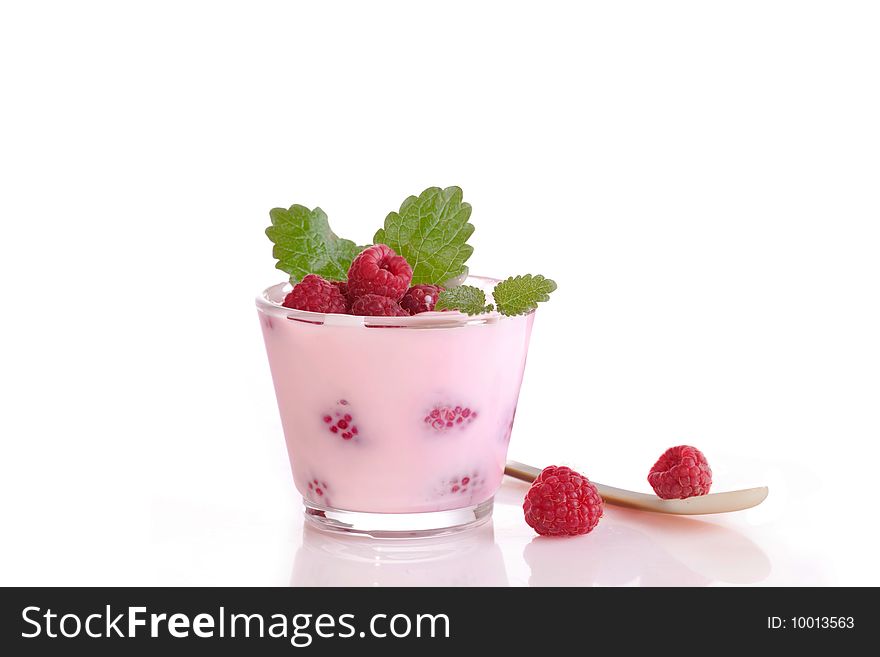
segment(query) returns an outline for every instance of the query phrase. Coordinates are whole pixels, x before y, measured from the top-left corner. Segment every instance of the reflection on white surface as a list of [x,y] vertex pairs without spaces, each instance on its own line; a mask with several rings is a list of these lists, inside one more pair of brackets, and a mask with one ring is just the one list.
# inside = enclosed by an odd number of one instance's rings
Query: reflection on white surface
[[607,507],[605,517],[591,535],[572,538],[536,537],[521,520],[521,486],[506,484],[496,498],[495,520],[473,530],[445,538],[382,540],[322,532],[308,525],[303,526],[302,542],[295,554],[290,584],[294,586],[504,586],[521,583],[533,586],[705,586],[715,584],[749,585],[762,582],[771,574],[771,562],[762,549],[741,532],[714,521],[646,513]]
[[734,530],[702,520],[613,509],[608,509],[600,525],[590,535],[568,539],[536,537],[525,547],[524,558],[531,571],[528,583],[532,586],[613,586],[630,585],[653,586],[704,586],[715,583],[754,584],[766,579],[771,569],[769,559],[755,543]]
[[500,547],[495,543],[492,521],[479,527],[453,536],[416,539],[377,539],[324,532],[304,523],[302,544],[296,553],[291,578],[291,586],[506,586],[508,582]]

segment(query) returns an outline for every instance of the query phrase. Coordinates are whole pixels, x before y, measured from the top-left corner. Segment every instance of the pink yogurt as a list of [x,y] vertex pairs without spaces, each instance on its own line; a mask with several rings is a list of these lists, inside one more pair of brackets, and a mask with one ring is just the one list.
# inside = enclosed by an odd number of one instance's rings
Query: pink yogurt
[[[457,312],[425,313],[407,319],[324,315],[280,307],[289,284],[268,288],[257,302],[295,485],[307,504],[330,509],[376,513],[420,513],[472,507],[493,497],[501,482],[522,379],[534,314],[505,318],[495,313],[470,318]],[[472,277],[466,282],[490,289],[495,281]]]

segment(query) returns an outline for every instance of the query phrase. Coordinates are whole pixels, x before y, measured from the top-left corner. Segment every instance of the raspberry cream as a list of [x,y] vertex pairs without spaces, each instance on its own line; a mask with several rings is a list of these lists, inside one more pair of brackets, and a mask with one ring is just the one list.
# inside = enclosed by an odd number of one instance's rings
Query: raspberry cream
[[[295,485],[305,501],[308,518],[330,528],[378,534],[396,534],[408,527],[419,532],[434,533],[485,520],[491,512],[491,500],[501,482],[535,313],[508,318],[492,313],[471,317],[455,312],[429,312],[410,317],[362,317],[291,310],[280,305],[291,286],[284,284],[268,288],[257,302]],[[490,290],[496,281],[472,277],[466,283]]]

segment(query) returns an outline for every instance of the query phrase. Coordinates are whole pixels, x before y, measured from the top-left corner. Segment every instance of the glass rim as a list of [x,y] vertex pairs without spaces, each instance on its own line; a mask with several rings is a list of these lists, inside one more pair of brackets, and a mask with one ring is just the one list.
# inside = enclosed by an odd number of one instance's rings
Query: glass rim
[[[360,327],[378,327],[420,329],[443,329],[467,326],[496,324],[504,317],[495,310],[477,315],[467,315],[458,311],[431,312],[405,317],[384,317],[347,315],[331,313],[322,313],[286,308],[279,303],[271,300],[271,295],[278,295],[289,290],[290,282],[282,282],[269,287],[256,297],[256,305],[259,311],[271,316],[288,319],[314,325],[338,326],[355,328]],[[487,291],[502,279],[488,277],[469,275],[464,283],[473,284]],[[523,318],[534,314],[534,309],[528,313],[515,317],[504,318],[509,319]]]

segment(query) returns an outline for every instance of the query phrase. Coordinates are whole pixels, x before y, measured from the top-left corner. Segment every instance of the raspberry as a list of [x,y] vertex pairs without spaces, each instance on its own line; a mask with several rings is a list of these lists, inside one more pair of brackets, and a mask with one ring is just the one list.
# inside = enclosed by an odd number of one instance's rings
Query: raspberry
[[603,502],[595,486],[585,477],[567,467],[549,466],[543,470],[533,483],[526,496],[523,506],[526,521],[538,534],[558,536],[563,535],[579,535],[588,533],[594,529],[603,514]]
[[477,418],[478,413],[467,407],[438,405],[433,408],[425,415],[424,420],[425,424],[437,431],[447,431],[457,426],[463,428]]
[[327,506],[333,506],[328,496],[329,490],[329,486],[325,481],[315,478],[308,482],[308,490],[307,499]]
[[374,294],[369,294],[356,298],[351,305],[350,311],[352,315],[367,316],[410,316],[407,312],[401,308],[399,304],[395,301],[386,296],[382,296]]
[[371,294],[387,297],[395,301],[399,301],[408,289],[412,279],[412,269],[404,258],[396,254],[389,246],[382,244],[377,244],[364,249],[353,261],[348,272],[348,294],[353,299]]
[[282,305],[288,308],[316,312],[345,314],[347,310],[347,303],[345,298],[336,286],[318,275],[310,274],[302,279],[285,298]]
[[327,427],[329,432],[339,437],[344,441],[359,440],[360,431],[355,423],[349,407],[349,401],[342,399],[337,402],[337,406],[334,411],[327,413],[322,416],[322,421]]
[[651,469],[648,476],[648,481],[658,496],[663,499],[681,499],[708,494],[712,481],[712,473],[704,454],[694,447],[683,445],[670,448],[661,456]]
[[467,497],[468,495],[472,496],[479,493],[483,488],[485,484],[485,480],[478,470],[469,471],[464,474],[445,479],[441,482],[438,491],[439,496],[454,495]]
[[433,311],[439,295],[444,289],[443,287],[423,284],[410,287],[400,301],[400,306],[411,315],[415,315],[424,312]]
[[341,293],[344,297],[348,298],[348,286],[346,282],[340,281],[331,281],[331,284],[336,287]]

